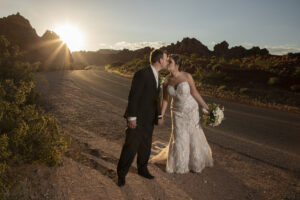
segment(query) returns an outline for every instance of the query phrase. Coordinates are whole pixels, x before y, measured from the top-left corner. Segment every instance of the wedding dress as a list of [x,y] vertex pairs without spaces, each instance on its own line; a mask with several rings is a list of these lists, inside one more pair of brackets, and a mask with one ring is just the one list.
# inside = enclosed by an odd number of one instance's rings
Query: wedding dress
[[176,89],[172,86],[167,86],[167,91],[172,98],[171,107],[172,131],[168,146],[161,151],[160,153],[150,159],[149,163],[166,163],[166,171],[169,173],[186,173],[190,171],[196,172],[200,172],[207,166],[213,166],[213,161],[211,149],[207,141],[202,128],[200,124],[199,107],[197,102],[191,94],[190,91],[189,83],[185,81],[178,84]]

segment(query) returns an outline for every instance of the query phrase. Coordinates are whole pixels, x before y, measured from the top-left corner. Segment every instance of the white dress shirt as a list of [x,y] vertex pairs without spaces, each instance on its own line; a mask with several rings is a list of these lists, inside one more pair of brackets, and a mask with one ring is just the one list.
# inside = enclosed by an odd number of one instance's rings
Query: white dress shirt
[[[150,65],[154,75],[156,82],[156,86],[158,89],[159,83],[158,80],[159,82],[158,77],[158,73],[155,68],[151,65]],[[128,117],[128,119],[127,117],[128,121],[132,121],[137,119],[137,117]],[[163,116],[161,115],[157,116],[160,118]]]
[[155,68],[151,65],[150,65],[152,70],[155,77],[156,82],[156,86],[158,89],[158,73]]

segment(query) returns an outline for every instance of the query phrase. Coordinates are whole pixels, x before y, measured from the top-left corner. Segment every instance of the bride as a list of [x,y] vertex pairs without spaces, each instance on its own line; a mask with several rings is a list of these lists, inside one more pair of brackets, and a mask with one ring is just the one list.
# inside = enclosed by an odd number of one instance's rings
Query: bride
[[196,89],[194,81],[190,74],[179,70],[181,66],[181,57],[172,53],[169,57],[169,63],[167,68],[170,73],[165,79],[163,86],[164,87],[163,92],[162,115],[164,116],[166,111],[170,95],[172,98],[171,106],[172,132],[168,146],[157,155],[150,159],[150,163],[166,163],[166,171],[169,173],[186,173],[190,171],[195,172],[200,172],[207,166],[213,166],[213,161],[211,149],[207,141],[200,123],[199,108],[198,103],[203,107],[203,111],[207,113],[209,109],[207,105]]

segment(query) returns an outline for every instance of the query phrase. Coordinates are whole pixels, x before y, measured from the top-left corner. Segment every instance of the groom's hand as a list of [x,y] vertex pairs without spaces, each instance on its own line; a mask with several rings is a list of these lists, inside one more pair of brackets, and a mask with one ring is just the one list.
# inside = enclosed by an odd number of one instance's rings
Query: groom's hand
[[130,120],[132,121],[128,121],[127,124],[129,128],[134,129],[135,129],[137,125],[136,121],[137,122],[136,120]]

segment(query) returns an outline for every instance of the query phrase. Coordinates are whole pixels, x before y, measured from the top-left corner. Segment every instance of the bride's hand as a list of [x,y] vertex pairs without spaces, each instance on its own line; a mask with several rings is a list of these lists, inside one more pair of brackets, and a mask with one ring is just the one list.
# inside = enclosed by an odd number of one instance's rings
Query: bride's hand
[[210,113],[210,110],[208,109],[202,108],[203,113],[208,114]]
[[158,125],[161,125],[159,126],[163,125],[164,121],[164,120],[165,119],[161,118],[159,119],[158,120]]

